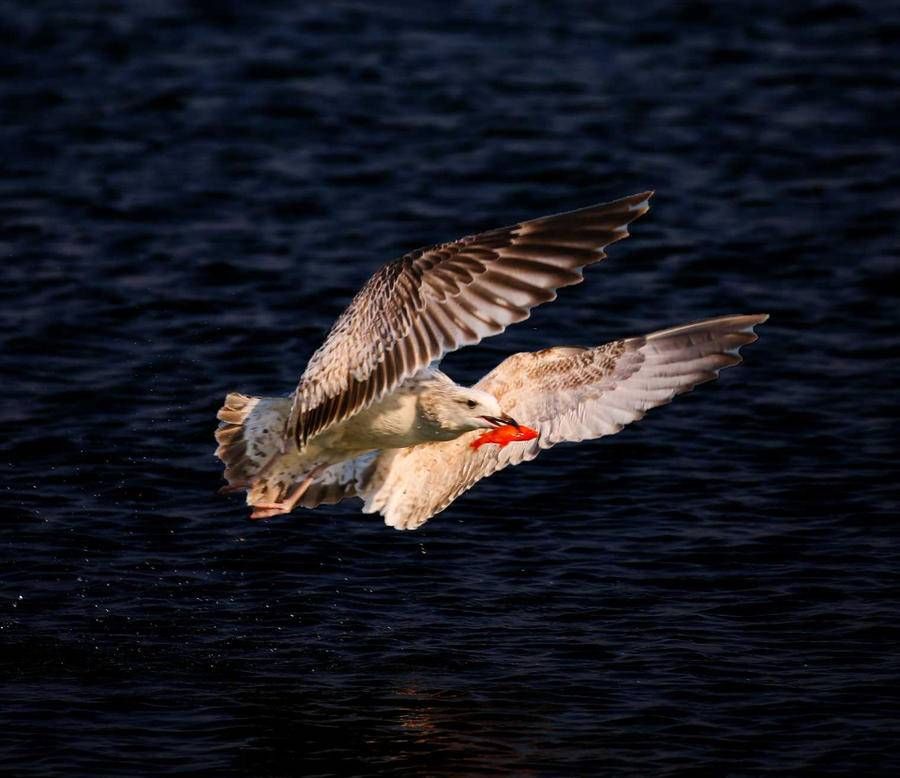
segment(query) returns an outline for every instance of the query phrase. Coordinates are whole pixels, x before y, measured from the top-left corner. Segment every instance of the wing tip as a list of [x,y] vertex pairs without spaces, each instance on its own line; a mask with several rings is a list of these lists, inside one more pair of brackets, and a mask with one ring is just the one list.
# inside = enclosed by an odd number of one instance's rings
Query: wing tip
[[703,319],[654,332],[644,336],[648,339],[657,339],[682,333],[701,330],[707,330],[717,328],[728,331],[745,333],[754,335],[754,340],[758,338],[753,328],[766,322],[771,316],[767,313],[757,313],[755,314],[731,314]]
[[769,318],[769,313],[761,313],[759,314],[746,314],[736,315],[732,317],[722,317],[726,320],[730,319],[740,326],[735,327],[735,334],[739,333],[745,335],[744,339],[733,348],[725,351],[738,358],[739,362],[744,360],[739,353],[740,348],[744,346],[749,345],[757,341],[759,337],[754,328],[766,322]]
[[655,190],[651,189],[631,196],[623,199],[630,201],[629,210],[635,211],[639,211],[638,216],[645,214],[650,208],[650,200],[655,196]]
[[756,314],[735,314],[701,320],[655,332],[645,336],[645,343],[665,343],[674,338],[676,342],[681,342],[682,338],[687,338],[687,344],[693,343],[692,337],[700,335],[709,338],[716,346],[716,350],[705,355],[704,359],[716,362],[706,366],[704,378],[699,372],[690,382],[690,388],[718,377],[721,370],[742,364],[744,359],[741,349],[756,342],[760,338],[753,328],[767,321],[770,317],[766,312]]

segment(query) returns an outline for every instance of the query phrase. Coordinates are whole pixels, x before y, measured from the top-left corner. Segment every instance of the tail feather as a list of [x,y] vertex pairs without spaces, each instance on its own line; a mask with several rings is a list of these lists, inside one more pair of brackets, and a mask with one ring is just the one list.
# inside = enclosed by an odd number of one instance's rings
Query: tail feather
[[[247,505],[268,505],[280,501],[315,468],[294,451],[284,451],[286,440],[286,425],[290,412],[292,398],[257,398],[238,393],[229,393],[217,414],[220,424],[214,435],[218,444],[215,454],[225,465],[224,477],[229,482],[221,491],[225,493],[247,491]],[[310,508],[323,504],[334,504],[345,498],[356,496],[358,484],[365,480],[379,452],[370,452],[325,468],[311,484],[298,504]]]
[[243,424],[247,417],[252,411],[258,403],[260,398],[248,396],[237,392],[230,392],[226,397],[224,404],[217,413],[217,418],[222,421],[228,424],[239,425]]
[[224,404],[216,414],[221,423],[215,434],[218,445],[215,454],[225,465],[224,477],[229,482],[224,491],[236,491],[250,487],[264,466],[277,454],[282,452],[285,424],[290,411],[291,400],[287,398],[257,398],[234,392],[226,396]]

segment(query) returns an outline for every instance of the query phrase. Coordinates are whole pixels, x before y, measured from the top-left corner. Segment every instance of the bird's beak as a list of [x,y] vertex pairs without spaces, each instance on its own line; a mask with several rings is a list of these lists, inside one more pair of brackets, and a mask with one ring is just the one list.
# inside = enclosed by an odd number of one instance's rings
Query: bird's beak
[[519,429],[520,425],[516,420],[506,414],[500,417],[486,416],[480,417],[495,427],[511,425]]

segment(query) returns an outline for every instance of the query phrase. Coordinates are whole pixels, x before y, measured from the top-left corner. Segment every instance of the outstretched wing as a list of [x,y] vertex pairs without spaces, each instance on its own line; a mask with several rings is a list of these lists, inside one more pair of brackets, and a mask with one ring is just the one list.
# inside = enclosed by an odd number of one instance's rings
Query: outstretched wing
[[532,306],[554,299],[558,288],[581,282],[583,267],[605,258],[604,247],[627,236],[627,225],[648,210],[649,191],[623,199],[487,232],[409,254],[381,268],[358,293],[310,361],[294,395],[288,430],[292,432],[299,447],[324,429],[355,414],[446,353],[503,331],[508,325],[528,318]]
[[367,481],[381,452],[377,451],[370,451],[356,458],[337,463],[325,469],[305,491],[298,504],[303,507],[312,509],[322,504],[333,505],[347,498],[358,496],[359,485]]
[[480,480],[505,467],[533,459],[542,450],[564,441],[572,442],[614,434],[652,408],[669,402],[673,397],[717,376],[720,369],[740,363],[739,348],[757,339],[752,327],[766,321],[767,314],[720,317],[609,343],[595,348],[555,347],[532,353],[520,353],[507,358],[476,385],[497,397],[503,410],[522,423],[539,431],[539,438],[527,443],[512,443],[503,448],[487,444],[474,451],[469,445],[480,434],[476,430],[449,442],[430,443],[382,454],[365,483],[357,486],[357,493],[365,499],[364,512],[382,512],[386,523],[399,529],[415,529]]

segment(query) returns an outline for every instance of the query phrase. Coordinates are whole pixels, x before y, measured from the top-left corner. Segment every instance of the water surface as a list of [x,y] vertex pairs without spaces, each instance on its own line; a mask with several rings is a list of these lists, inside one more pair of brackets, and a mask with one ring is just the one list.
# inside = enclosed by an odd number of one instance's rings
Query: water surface
[[[900,16],[883,3],[638,3],[595,10],[576,3],[365,4],[215,3],[197,2],[0,3],[0,189],[2,436],[0,762],[17,775],[635,775],[893,774],[898,716],[898,492],[896,475],[897,303],[900,190]],[[287,394],[335,316],[376,266],[410,249],[528,218],[647,190],[658,190],[653,209],[586,279],[507,334],[447,360],[451,376],[472,382],[510,352],[564,343],[592,344],[725,312],[771,312],[742,365],[613,438],[558,449],[482,483],[418,532],[397,533],[349,504],[251,525],[239,500],[219,497],[212,418],[226,390]]]

